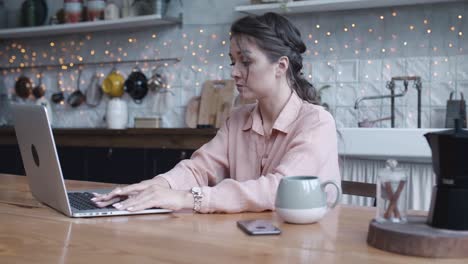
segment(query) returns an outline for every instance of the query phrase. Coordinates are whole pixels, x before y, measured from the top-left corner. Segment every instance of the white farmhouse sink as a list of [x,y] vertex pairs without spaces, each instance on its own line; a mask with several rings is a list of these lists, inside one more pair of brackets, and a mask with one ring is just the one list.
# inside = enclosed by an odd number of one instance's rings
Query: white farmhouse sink
[[395,158],[399,160],[415,161],[420,162],[431,162],[431,151],[424,134],[430,132],[440,131],[445,129],[410,129],[388,128],[343,128],[338,129],[340,134],[338,140],[338,150],[340,155],[351,156],[369,159],[382,159]]

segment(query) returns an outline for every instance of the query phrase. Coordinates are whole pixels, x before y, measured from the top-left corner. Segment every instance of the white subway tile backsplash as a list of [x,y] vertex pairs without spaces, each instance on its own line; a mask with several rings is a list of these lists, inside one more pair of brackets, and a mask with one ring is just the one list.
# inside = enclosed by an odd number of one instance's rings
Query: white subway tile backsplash
[[337,83],[336,90],[337,95],[336,96],[336,105],[339,106],[354,106],[355,101],[356,101],[359,96],[358,90],[356,84],[348,83]]
[[[406,106],[406,111],[404,116],[403,117],[404,123],[404,127],[407,128],[418,128],[418,114],[417,109],[415,105],[411,105],[407,107]],[[421,127],[429,127],[430,125],[430,108],[428,107],[423,107],[421,111]]]
[[336,70],[337,76],[337,82],[356,82],[358,79],[358,61],[356,60],[342,60],[337,62],[337,72]]
[[357,117],[357,111],[352,107],[345,107],[337,106],[335,109],[335,116],[339,116],[341,117],[336,119],[336,124],[337,128],[350,127],[357,127],[358,120]]
[[446,106],[446,102],[449,98],[450,97],[450,93],[456,91],[455,83],[450,81],[448,82],[436,82],[430,83],[431,99],[431,106],[436,107]]
[[[328,104],[339,126],[355,127],[362,118],[376,119],[390,115],[390,99],[367,100],[362,102],[358,110],[353,109],[355,102],[359,97],[390,94],[385,84],[394,76],[419,75],[423,80],[422,96],[423,116],[423,127],[440,127],[445,113],[445,105],[451,91],[461,91],[468,97],[468,42],[466,38],[468,31],[468,16],[464,15],[468,3],[460,1],[453,3],[386,8],[294,15],[288,16],[299,28],[308,49],[304,56],[304,77],[313,83],[317,89],[327,84],[332,86],[322,92],[322,101]],[[180,25],[121,32],[103,32],[38,39],[33,42],[22,40],[3,41],[0,45],[0,64],[10,65],[9,60],[15,55],[15,65],[28,61],[21,52],[19,45],[26,50],[29,56],[33,52],[37,53],[35,64],[77,63],[80,56],[84,62],[99,62],[119,59],[128,60],[179,57],[182,61],[175,64],[170,63],[161,69],[175,95],[166,100],[164,111],[158,109],[161,97],[150,91],[140,104],[136,104],[126,93],[124,97],[133,115],[149,116],[164,112],[163,126],[168,127],[184,126],[184,109],[189,99],[201,93],[202,84],[208,79],[231,79],[231,68],[228,54],[230,23],[202,25],[192,22]],[[102,119],[109,98],[105,95],[97,108],[82,106],[75,109],[66,104],[53,106],[57,127],[105,127]],[[396,119],[397,127],[415,127],[417,94],[411,81],[407,95],[395,99],[397,115]],[[18,103],[35,103],[33,98],[22,100],[14,95],[15,79],[23,73],[37,83],[37,70],[26,69],[21,71],[4,72],[0,77],[8,98]],[[91,76],[95,71],[105,77],[114,65],[85,66],[80,87],[83,92],[88,88]],[[61,81],[66,97],[76,89],[77,67],[62,71]],[[56,79],[57,70],[44,70],[43,83],[47,86],[46,99],[59,90]],[[152,69],[158,65],[150,62],[137,64],[149,79],[152,74]],[[117,64],[116,68],[126,78],[135,64]],[[376,127],[390,127],[390,121],[376,123]],[[0,113],[0,122],[5,122],[9,113]],[[397,93],[401,91],[401,83],[397,83]]]
[[332,60],[328,60],[324,61],[319,61],[313,62],[312,67],[312,78],[313,82],[335,82],[336,80],[336,67],[337,69],[336,61]]
[[402,58],[394,58],[390,59],[384,59],[382,63],[382,77],[384,81],[390,81],[392,77],[398,76],[402,76],[406,75],[406,59]]
[[457,80],[468,80],[468,55],[463,55],[461,56],[457,56],[456,65],[457,73],[457,77],[456,75]]
[[360,60],[359,63],[359,81],[362,82],[377,82],[382,81],[382,60],[378,59],[369,59],[367,60]]
[[355,110],[356,112],[357,121],[358,121],[357,125],[361,127],[381,127],[381,122],[379,122],[375,121],[381,117],[381,108],[377,106],[371,106],[369,107],[365,106],[367,107],[362,107],[357,110]]
[[457,84],[457,90],[458,94],[457,97],[460,98],[460,93],[464,93],[463,94],[465,100],[468,100],[468,80],[464,81],[458,81]]
[[432,57],[431,60],[431,81],[454,81],[456,77],[456,57],[451,56],[453,57]]
[[409,58],[406,60],[407,66],[407,75],[412,76],[420,76],[422,81],[429,81],[430,79],[431,67],[431,63],[429,58],[425,57],[418,57],[414,58]]
[[[389,92],[386,88],[386,83],[384,82],[380,82],[376,81],[374,82],[362,82],[358,84],[358,98],[366,97],[371,96],[380,96],[389,94]],[[389,99],[366,99],[360,102],[359,106],[373,106],[389,104]]]
[[[337,93],[339,92],[336,83],[315,83],[314,86],[318,94],[319,93],[321,97],[321,102],[326,104],[333,108],[336,106],[336,101]],[[328,89],[324,86],[329,85]]]

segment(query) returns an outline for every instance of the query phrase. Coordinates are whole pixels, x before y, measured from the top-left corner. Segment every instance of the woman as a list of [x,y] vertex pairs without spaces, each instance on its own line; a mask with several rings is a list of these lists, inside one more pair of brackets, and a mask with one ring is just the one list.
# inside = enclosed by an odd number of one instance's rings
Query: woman
[[[297,28],[285,18],[275,13],[268,13],[261,16],[249,16],[236,21],[231,28],[230,53],[232,69],[231,76],[235,81],[240,95],[245,99],[256,99],[257,103],[240,107],[232,111],[229,117],[212,140],[193,153],[191,160],[183,160],[170,171],[140,183],[121,188],[117,188],[107,195],[97,195],[93,199],[99,207],[113,204],[118,209],[133,211],[154,207],[158,207],[176,210],[184,208],[191,208],[200,213],[221,212],[232,213],[246,211],[255,211],[274,210],[274,203],[277,187],[282,177],[293,175],[316,175],[323,181],[334,180],[339,184],[340,178],[338,163],[336,131],[333,117],[320,106],[314,105],[315,89],[302,76],[302,54],[307,49]],[[128,200],[117,202],[121,196],[128,196]],[[328,198],[333,199],[336,194],[332,193]]]

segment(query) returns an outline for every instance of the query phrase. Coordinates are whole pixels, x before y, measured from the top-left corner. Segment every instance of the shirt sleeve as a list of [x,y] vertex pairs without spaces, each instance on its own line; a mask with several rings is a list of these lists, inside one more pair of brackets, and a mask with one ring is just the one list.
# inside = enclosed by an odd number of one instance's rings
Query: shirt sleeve
[[[318,176],[322,182],[326,180],[334,180],[340,186],[340,179],[338,162],[336,130],[333,118],[331,116],[326,116],[313,127],[309,126],[296,133],[280,163],[272,172],[266,175],[262,175],[258,179],[241,182],[231,179],[226,179],[222,181],[214,187],[204,186],[202,189],[204,196],[201,207],[201,212],[205,213],[220,212],[233,213],[247,211],[251,211],[256,212],[268,210],[274,210],[274,206],[277,188],[282,177],[289,175],[305,175]],[[334,200],[336,195],[335,191],[329,191],[329,200]]]
[[192,154],[190,159],[183,160],[176,165],[173,169],[163,174],[158,175],[157,177],[162,177],[167,180],[172,189],[179,190],[188,190],[195,186],[214,186],[220,181],[228,176],[229,169],[228,166],[228,130],[229,117],[218,131],[215,137]]

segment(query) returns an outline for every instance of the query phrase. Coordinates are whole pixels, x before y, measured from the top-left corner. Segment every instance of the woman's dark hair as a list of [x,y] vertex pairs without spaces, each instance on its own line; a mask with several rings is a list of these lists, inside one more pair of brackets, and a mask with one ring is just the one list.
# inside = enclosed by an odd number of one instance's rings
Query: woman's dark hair
[[318,104],[315,88],[304,77],[301,71],[303,67],[302,63],[303,59],[301,54],[306,51],[306,46],[302,40],[299,30],[285,17],[275,13],[270,12],[260,16],[247,16],[240,19],[233,23],[231,27],[231,34],[234,35],[246,36],[250,39],[254,40],[257,46],[264,51],[270,62],[274,62],[283,56],[287,56],[289,60],[289,70],[287,73],[288,81],[300,98],[311,103]]

